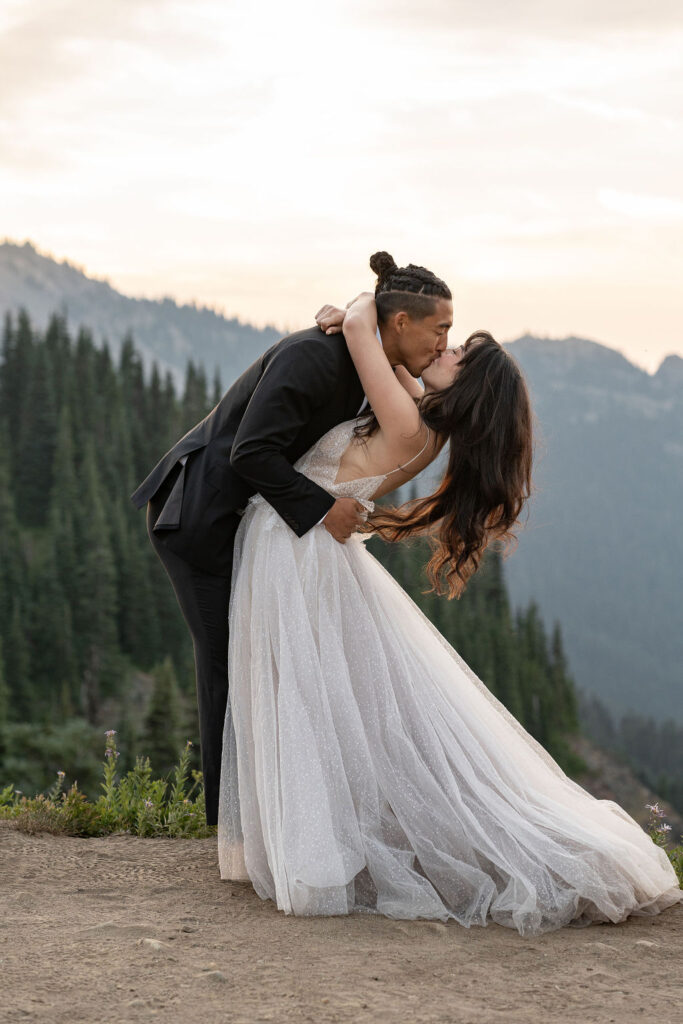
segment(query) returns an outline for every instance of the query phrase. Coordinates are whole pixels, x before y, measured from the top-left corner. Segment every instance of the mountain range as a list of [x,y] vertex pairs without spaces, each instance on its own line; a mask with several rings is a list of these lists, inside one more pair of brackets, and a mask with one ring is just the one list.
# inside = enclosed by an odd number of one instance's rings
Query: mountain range
[[[614,349],[583,338],[549,339],[527,335],[504,345],[525,373],[536,416],[534,487],[528,515],[518,529],[519,544],[504,563],[509,590],[515,605],[536,599],[546,621],[560,620],[574,678],[581,687],[601,698],[615,715],[631,711],[683,723],[683,541],[680,525],[683,502],[683,358],[667,355],[654,374],[647,374]],[[0,311],[27,310],[35,327],[45,327],[52,312],[64,312],[73,334],[82,324],[116,356],[125,334],[131,332],[148,370],[155,361],[181,383],[189,358],[211,373],[218,367],[225,387],[280,335],[274,328],[260,329],[197,305],[180,305],[170,298],[155,300],[128,297],[69,263],[40,254],[32,243],[0,243]],[[419,493],[430,488],[440,467],[436,464],[415,481]]]
[[228,383],[241,373],[252,361],[282,335],[272,327],[256,328],[235,318],[227,318],[208,308],[190,304],[181,305],[168,297],[158,300],[127,297],[116,290],[106,281],[90,277],[72,263],[41,254],[31,242],[19,244],[6,241],[0,244],[0,309],[26,308],[35,327],[43,329],[54,312],[64,313],[74,333],[80,324],[90,330],[96,343],[107,342],[113,355],[117,356],[126,333],[131,331],[147,371],[155,360],[162,370],[171,372],[177,384],[182,385],[188,360],[192,359],[203,365],[210,376],[218,366],[223,380]]

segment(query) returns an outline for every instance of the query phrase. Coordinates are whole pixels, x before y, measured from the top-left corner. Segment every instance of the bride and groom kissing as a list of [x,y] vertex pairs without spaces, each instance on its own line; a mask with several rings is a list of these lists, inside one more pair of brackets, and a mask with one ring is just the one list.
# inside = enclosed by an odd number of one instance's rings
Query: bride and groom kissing
[[[370,259],[377,286],[342,309],[322,306],[315,326],[280,339],[239,377],[212,411],[167,452],[131,497],[138,509],[146,505],[149,537],[167,572],[193,639],[207,824],[217,825],[220,877],[245,880],[285,913],[301,915],[361,912],[485,925],[489,919],[524,934],[657,913],[683,898],[668,856],[617,803],[594,798],[570,778],[485,686],[363,544],[373,533],[392,543],[426,533],[433,543],[428,575],[435,590],[459,597],[492,540],[509,541],[530,492],[533,442],[531,402],[522,374],[513,357],[486,331],[477,331],[455,349],[446,346],[453,315],[451,291],[434,273],[417,265],[400,268],[381,251]],[[374,503],[423,470],[448,445],[445,475],[434,493],[396,507]]]

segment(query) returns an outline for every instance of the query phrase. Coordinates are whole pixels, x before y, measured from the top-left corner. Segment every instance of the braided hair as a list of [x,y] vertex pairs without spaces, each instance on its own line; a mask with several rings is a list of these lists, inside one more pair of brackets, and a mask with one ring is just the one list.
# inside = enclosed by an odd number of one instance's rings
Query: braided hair
[[437,299],[452,299],[451,291],[445,283],[430,271],[423,267],[411,264],[404,268],[399,268],[390,254],[381,250],[370,257],[370,267],[377,276],[375,295],[379,323],[385,323],[390,316],[399,311],[404,311],[414,319],[422,319],[435,313]]

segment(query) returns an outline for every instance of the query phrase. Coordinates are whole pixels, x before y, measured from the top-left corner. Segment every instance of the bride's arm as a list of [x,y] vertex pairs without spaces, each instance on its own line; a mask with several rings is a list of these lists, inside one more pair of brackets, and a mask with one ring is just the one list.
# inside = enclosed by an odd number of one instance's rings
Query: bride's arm
[[399,365],[393,368],[396,378],[408,393],[414,398],[420,398],[424,396],[424,388],[417,379],[413,377],[407,369],[403,365]]
[[[343,309],[330,304],[324,305],[317,313],[315,317],[319,327],[327,334],[340,333],[343,329],[343,324],[348,310],[359,298],[363,297],[363,293],[353,300]],[[424,389],[417,379],[413,377],[405,367],[399,365],[392,369],[396,378],[412,398],[421,398],[424,394]],[[367,298],[370,293],[364,293]]]
[[343,333],[351,356],[369,402],[382,430],[388,435],[404,443],[407,436],[417,433],[422,424],[414,399],[399,380],[376,337],[377,315],[374,297],[367,293],[356,299],[347,312],[343,322]]

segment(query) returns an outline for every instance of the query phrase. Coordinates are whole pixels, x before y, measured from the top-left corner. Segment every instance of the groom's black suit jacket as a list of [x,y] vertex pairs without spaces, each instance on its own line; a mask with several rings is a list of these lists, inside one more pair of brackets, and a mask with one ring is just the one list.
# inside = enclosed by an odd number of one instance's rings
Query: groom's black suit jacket
[[[163,457],[130,498],[138,509],[160,492],[164,500],[158,514],[153,500],[155,536],[187,562],[213,574],[230,575],[234,537],[241,511],[252,494],[259,491],[299,537],[319,521],[336,499],[325,490],[293,469],[293,463],[333,426],[356,415],[363,398],[363,390],[342,334],[327,336],[317,326],[288,336],[274,344],[237,379],[209,415],[185,434]],[[186,465],[180,469],[178,459],[187,454]]]

